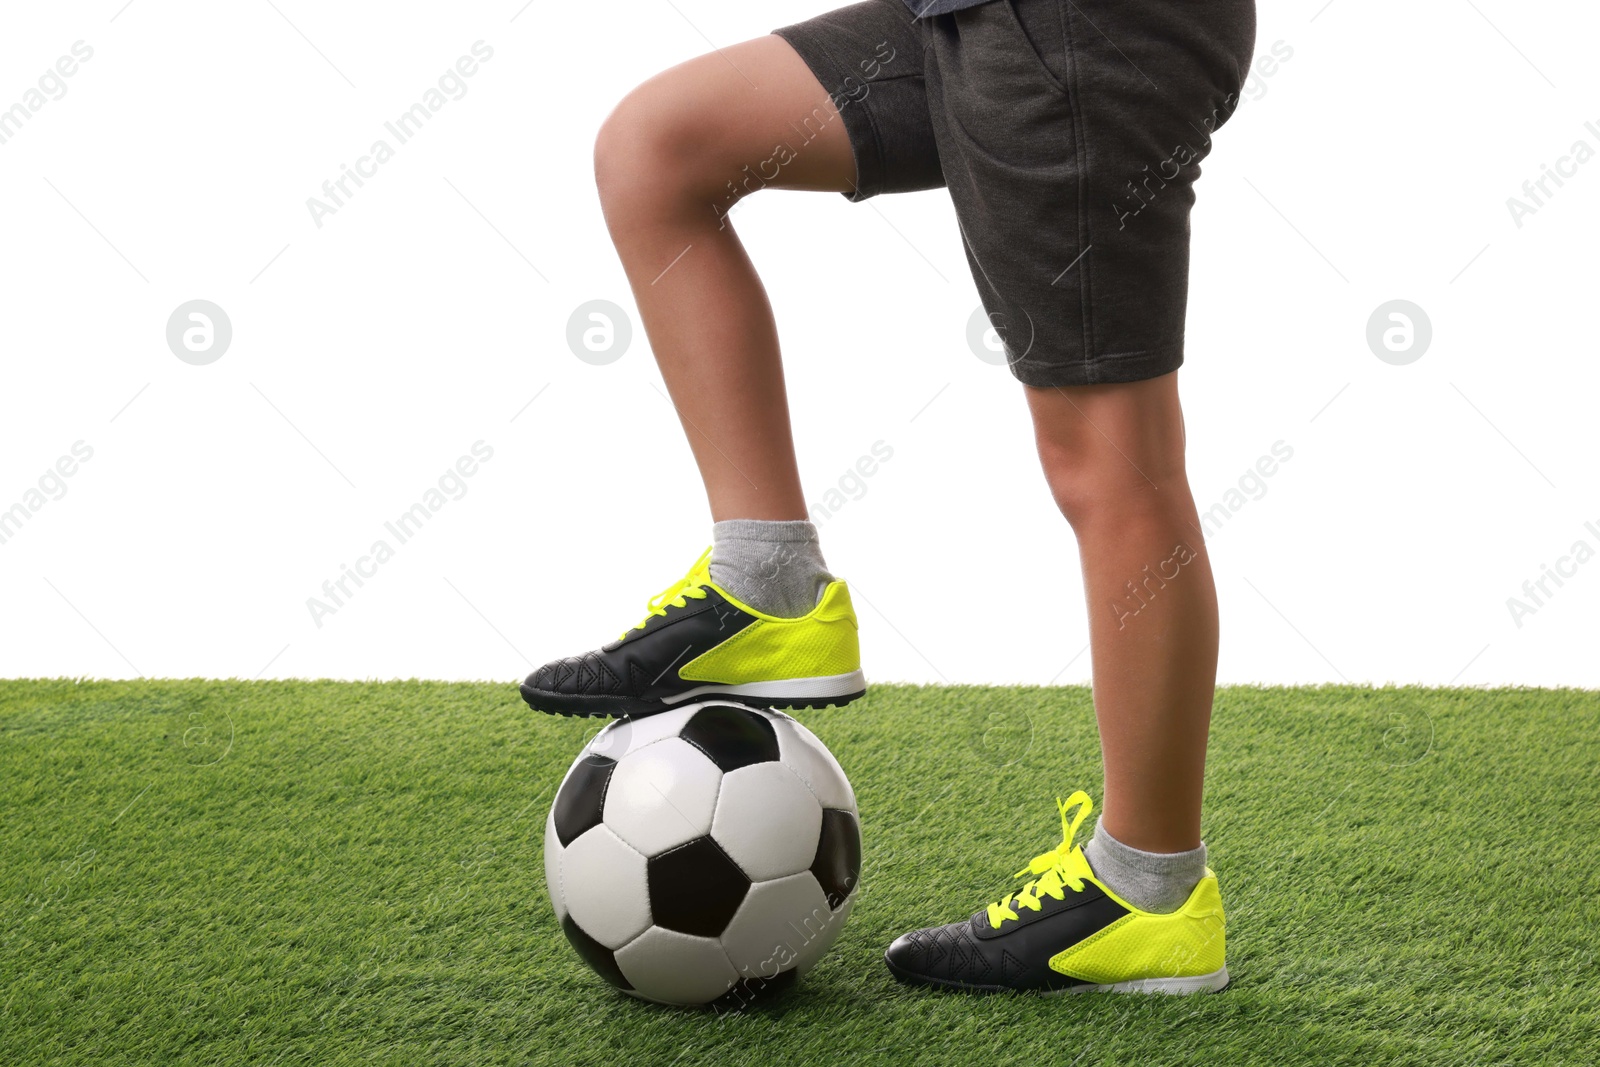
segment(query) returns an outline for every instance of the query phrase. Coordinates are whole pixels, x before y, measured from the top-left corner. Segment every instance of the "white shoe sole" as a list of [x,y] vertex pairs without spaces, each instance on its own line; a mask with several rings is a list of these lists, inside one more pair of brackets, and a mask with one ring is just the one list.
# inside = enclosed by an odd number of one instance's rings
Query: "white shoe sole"
[[825,703],[830,698],[854,698],[862,694],[866,688],[866,680],[862,671],[858,669],[844,674],[744,683],[732,685],[710,684],[697,687],[664,699],[663,703],[673,705],[712,696],[723,695],[772,700],[775,705],[783,706],[787,703],[815,703],[820,700]]
[[1228,984],[1229,977],[1226,965],[1216,971],[1204,975],[1168,978],[1152,978],[1108,984],[1074,986],[1055,993],[1156,993],[1179,995],[1220,990]]

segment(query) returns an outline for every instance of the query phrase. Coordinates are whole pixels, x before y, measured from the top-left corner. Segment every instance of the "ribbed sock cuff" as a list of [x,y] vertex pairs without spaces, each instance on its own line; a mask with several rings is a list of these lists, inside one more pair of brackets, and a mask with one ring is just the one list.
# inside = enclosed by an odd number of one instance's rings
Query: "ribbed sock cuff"
[[789,543],[806,541],[816,542],[820,539],[815,525],[810,520],[769,520],[733,519],[715,522],[712,527],[714,542],[736,539]]

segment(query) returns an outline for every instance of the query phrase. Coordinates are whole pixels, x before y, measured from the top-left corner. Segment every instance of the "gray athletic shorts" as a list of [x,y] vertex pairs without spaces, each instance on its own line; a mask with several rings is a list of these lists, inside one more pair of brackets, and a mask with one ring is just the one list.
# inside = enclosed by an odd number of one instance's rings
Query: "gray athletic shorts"
[[1143,380],[1174,371],[1183,361],[1192,188],[1215,131],[1232,114],[1250,66],[1255,36],[1255,0],[994,0],[948,14],[915,20],[903,0],[867,0],[773,31],[792,45],[831,94],[846,125],[858,173],[853,202],[882,193],[948,187],[980,297],[1016,378],[1032,386],[1070,385]]

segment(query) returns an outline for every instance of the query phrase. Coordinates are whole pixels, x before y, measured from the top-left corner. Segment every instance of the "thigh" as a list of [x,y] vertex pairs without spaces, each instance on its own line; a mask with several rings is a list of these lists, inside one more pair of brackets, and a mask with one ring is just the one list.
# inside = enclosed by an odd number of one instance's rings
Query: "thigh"
[[927,43],[926,23],[914,19],[904,0],[864,0],[772,31],[792,47],[828,94],[831,113],[837,115],[847,134],[856,167],[854,183],[845,194],[852,202],[887,192],[903,192],[943,187],[944,180],[930,115],[924,74]]
[[687,195],[721,209],[763,187],[847,192],[855,186],[855,169],[848,135],[828,92],[792,47],[779,37],[771,34],[720,48],[659,72],[628,93],[607,117],[596,143],[596,168],[603,194],[608,186],[674,197]]

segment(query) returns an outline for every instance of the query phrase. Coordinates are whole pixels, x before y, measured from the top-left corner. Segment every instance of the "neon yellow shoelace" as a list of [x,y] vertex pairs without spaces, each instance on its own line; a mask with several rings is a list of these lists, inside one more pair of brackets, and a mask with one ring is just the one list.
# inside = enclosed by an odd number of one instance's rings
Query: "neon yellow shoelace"
[[[703,586],[710,581],[709,560],[713,549],[709,545],[685,576],[649,600],[645,617],[631,629],[641,629],[655,616],[665,616],[667,606],[686,607],[687,599],[705,599],[707,592]],[[629,631],[625,631],[619,639],[626,639]]]
[[[1014,905],[1038,912],[1044,896],[1063,900],[1065,888],[1081,893],[1084,886],[1083,875],[1089,873],[1086,863],[1071,863],[1074,852],[1073,841],[1075,833],[1093,809],[1093,802],[1086,792],[1078,790],[1064,801],[1057,798],[1057,805],[1061,820],[1063,839],[1056,848],[1034,857],[1026,868],[1016,873],[1013,877],[1039,876],[1025,883],[1023,888],[988,906],[987,915],[992,928],[998,929],[1005,919],[1015,920],[1019,917]],[[1076,806],[1078,810],[1069,820],[1068,812]]]

